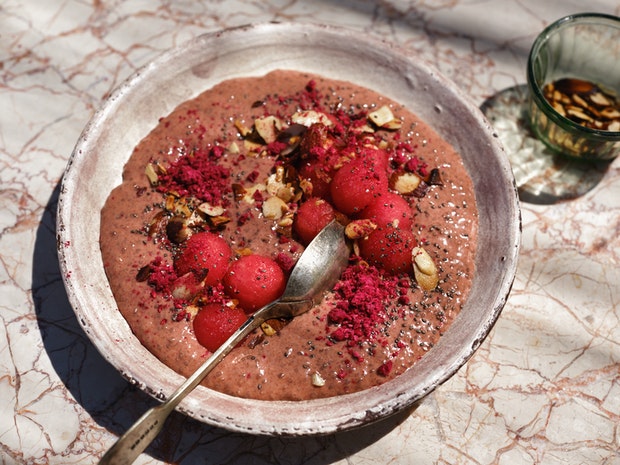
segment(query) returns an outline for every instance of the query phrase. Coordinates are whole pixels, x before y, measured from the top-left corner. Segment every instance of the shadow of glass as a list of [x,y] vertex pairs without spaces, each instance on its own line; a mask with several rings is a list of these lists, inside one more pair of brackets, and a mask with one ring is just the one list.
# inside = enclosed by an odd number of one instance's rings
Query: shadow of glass
[[610,164],[609,161],[599,162],[571,159],[548,149],[533,133],[530,128],[528,114],[528,92],[526,84],[505,89],[490,97],[481,105],[481,109],[493,126],[505,148],[514,174],[521,201],[536,204],[552,204],[563,201],[575,199],[582,196],[597,186],[606,173]]
[[[148,409],[157,405],[156,401],[123,378],[116,370],[97,350],[81,327],[71,307],[63,282],[57,254],[56,215],[60,186],[57,186],[47,204],[37,232],[34,250],[32,275],[34,304],[44,347],[58,376],[73,397],[97,424],[116,435],[121,435]],[[168,462],[189,464],[196,463],[264,464],[285,463],[326,464],[343,458],[369,446],[390,432],[409,416],[414,406],[388,418],[356,430],[318,437],[298,438],[255,436],[231,432],[204,424],[176,412],[169,417],[164,431],[145,452],[157,459]]]

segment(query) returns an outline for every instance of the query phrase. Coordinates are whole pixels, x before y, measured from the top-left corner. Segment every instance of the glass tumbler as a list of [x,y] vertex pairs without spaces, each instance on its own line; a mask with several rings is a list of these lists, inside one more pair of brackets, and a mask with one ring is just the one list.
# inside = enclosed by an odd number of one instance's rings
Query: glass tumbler
[[548,26],[536,39],[530,51],[527,68],[527,76],[529,92],[529,113],[531,126],[536,137],[553,150],[574,158],[593,160],[611,160],[620,153],[620,44],[620,17],[591,13],[568,15]]

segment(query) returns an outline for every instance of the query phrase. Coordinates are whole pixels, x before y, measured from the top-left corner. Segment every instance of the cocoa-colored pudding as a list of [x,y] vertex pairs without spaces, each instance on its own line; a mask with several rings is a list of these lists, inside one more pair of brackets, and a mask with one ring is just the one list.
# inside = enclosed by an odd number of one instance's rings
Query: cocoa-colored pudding
[[[165,364],[187,377],[210,355],[209,347],[218,338],[198,327],[211,307],[232,312],[228,324],[253,311],[252,305],[279,288],[279,272],[284,280],[316,229],[332,218],[349,225],[346,232],[355,244],[351,263],[334,289],[327,293],[322,304],[292,321],[272,321],[233,350],[205,379],[204,386],[235,396],[269,400],[300,400],[327,397],[358,391],[389,381],[409,369],[415,369],[415,362],[433,347],[463,306],[473,278],[477,228],[477,212],[472,183],[456,151],[410,110],[372,91],[348,83],[293,71],[275,71],[263,77],[229,80],[184,103],[157,123],[152,132],[139,143],[123,171],[123,183],[111,193],[102,211],[100,244],[105,268],[118,307],[141,343]],[[243,272],[230,270],[247,256],[262,257],[278,267],[267,272],[263,287],[248,297],[250,291],[233,283]]]

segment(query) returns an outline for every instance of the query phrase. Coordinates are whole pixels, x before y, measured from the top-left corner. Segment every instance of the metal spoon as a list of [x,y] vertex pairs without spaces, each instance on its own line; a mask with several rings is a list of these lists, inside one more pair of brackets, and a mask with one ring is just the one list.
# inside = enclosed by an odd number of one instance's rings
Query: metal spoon
[[105,454],[98,465],[110,465],[131,464],[155,438],[163,428],[165,420],[175,408],[236,345],[251,332],[268,319],[284,317],[294,317],[306,312],[321,300],[322,294],[333,286],[346,266],[351,248],[345,239],[343,226],[333,220],[318,234],[305,250],[292,271],[283,294],[279,299],[258,310],[218,349],[163,403],[147,411]]

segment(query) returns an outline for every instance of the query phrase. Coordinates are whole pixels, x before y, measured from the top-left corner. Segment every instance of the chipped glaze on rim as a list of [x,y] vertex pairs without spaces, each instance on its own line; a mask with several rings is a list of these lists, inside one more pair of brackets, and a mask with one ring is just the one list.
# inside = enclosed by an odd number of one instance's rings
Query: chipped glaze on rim
[[153,128],[158,118],[171,112],[178,105],[227,78],[262,75],[274,69],[296,69],[365,86],[408,106],[460,152],[474,183],[479,212],[479,241],[474,282],[468,302],[441,340],[415,367],[386,384],[352,394],[308,401],[262,401],[232,397],[200,386],[183,401],[178,409],[200,421],[233,431],[256,434],[297,436],[326,434],[358,427],[386,417],[412,405],[453,375],[471,356],[491,330],[505,303],[514,279],[519,248],[521,219],[516,188],[510,166],[496,135],[478,108],[451,82],[415,56],[393,44],[344,29],[321,25],[268,23],[240,27],[203,35],[165,54],[136,72],[108,98],[84,129],[71,156],[62,183],[58,207],[58,253],[68,296],[80,324],[97,349],[125,378],[155,398],[164,399],[185,380],[158,360],[139,343],[117,308],[105,275],[99,245],[100,211],[110,191],[121,182],[123,166],[137,143]]

